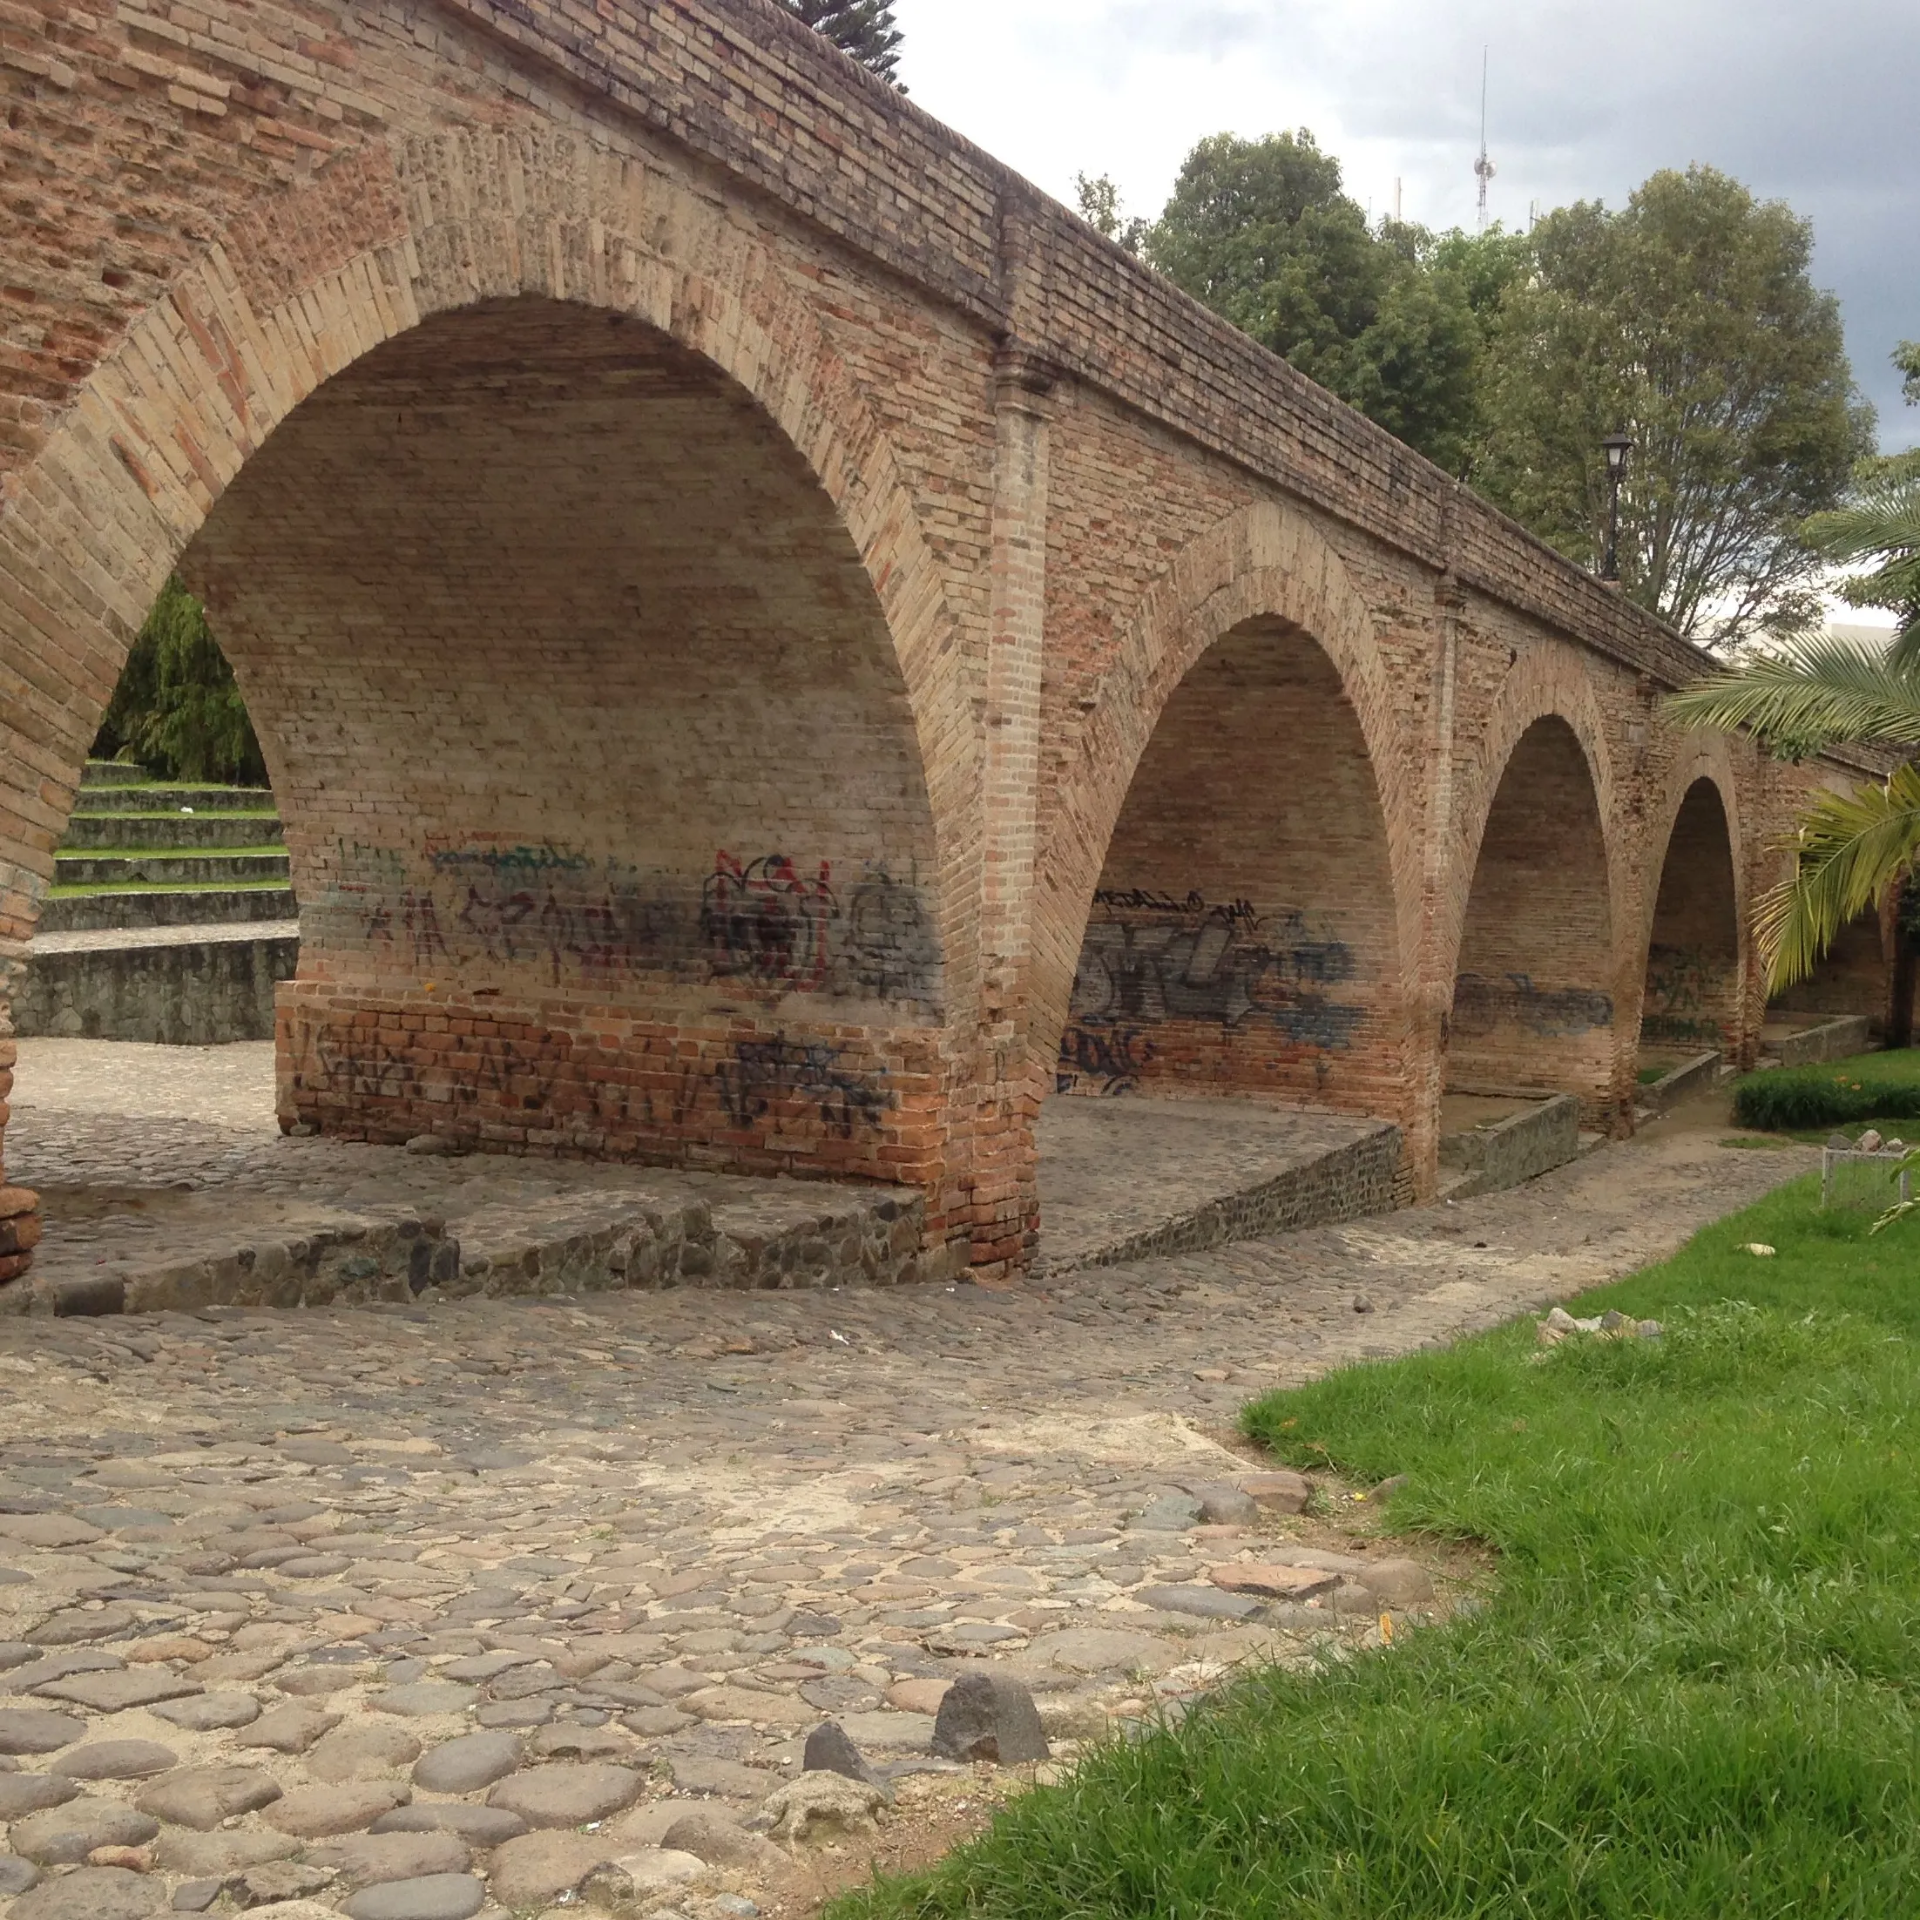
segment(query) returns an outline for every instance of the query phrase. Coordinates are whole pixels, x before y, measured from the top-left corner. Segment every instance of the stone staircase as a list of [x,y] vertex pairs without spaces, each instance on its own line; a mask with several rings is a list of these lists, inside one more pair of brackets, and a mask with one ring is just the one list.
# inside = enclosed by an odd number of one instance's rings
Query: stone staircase
[[196,1045],[272,1038],[274,984],[294,973],[298,952],[298,920],[280,822],[270,790],[157,782],[133,766],[89,761],[22,978],[14,985],[13,1020],[20,1035],[81,1037]]

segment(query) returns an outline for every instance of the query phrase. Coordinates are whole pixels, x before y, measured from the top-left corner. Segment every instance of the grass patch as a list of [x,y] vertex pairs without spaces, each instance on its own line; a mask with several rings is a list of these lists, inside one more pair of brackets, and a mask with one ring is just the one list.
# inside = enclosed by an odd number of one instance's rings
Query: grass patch
[[[1482,1612],[1313,1675],[1254,1672],[1173,1726],[1091,1752],[1068,1782],[1022,1796],[978,1839],[922,1878],[864,1889],[831,1909],[837,1916],[1057,1920],[1157,1916],[1181,1920],[1762,1920],[1920,1911],[1920,1475],[1920,1233],[1901,1229],[1869,1241],[1864,1218],[1817,1211],[1817,1183],[1804,1180],[1696,1237],[1679,1255],[1579,1302],[1666,1322],[1663,1340],[1537,1347],[1527,1320],[1442,1352],[1353,1368],[1247,1408],[1245,1427],[1293,1465],[1333,1464],[1362,1482],[1407,1473],[1388,1510],[1395,1527],[1490,1543],[1501,1559],[1500,1588]],[[1756,1240],[1778,1248],[1770,1260],[1740,1250]]]
[[1827,1129],[1879,1120],[1920,1118],[1920,1048],[1861,1055],[1813,1066],[1777,1069],[1745,1076],[1734,1085],[1734,1117],[1741,1126],[1774,1131]]
[[75,898],[128,893],[202,893],[256,890],[284,891],[289,889],[288,879],[270,878],[237,878],[210,883],[205,881],[156,882],[135,879],[95,882],[56,882],[48,887],[47,899]]
[[1654,1084],[1662,1080],[1671,1069],[1659,1066],[1641,1067],[1636,1074],[1636,1083],[1643,1086]]
[[56,871],[60,862],[90,860],[152,861],[166,859],[191,860],[210,863],[225,860],[266,857],[286,857],[288,849],[283,842],[259,845],[205,849],[183,848],[111,848],[63,850],[56,853]]

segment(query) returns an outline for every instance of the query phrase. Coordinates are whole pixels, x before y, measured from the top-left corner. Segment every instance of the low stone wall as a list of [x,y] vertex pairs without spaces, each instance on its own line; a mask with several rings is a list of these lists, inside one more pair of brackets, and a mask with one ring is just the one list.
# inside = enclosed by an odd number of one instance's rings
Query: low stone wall
[[1264,1183],[1209,1201],[1175,1218],[1110,1243],[1078,1259],[1058,1261],[1041,1258],[1038,1269],[1052,1275],[1082,1267],[1108,1266],[1143,1258],[1198,1251],[1223,1244],[1389,1212],[1411,1199],[1410,1179],[1403,1165],[1403,1140],[1399,1128],[1383,1123],[1374,1132]]
[[1767,1050],[1786,1066],[1816,1064],[1865,1052],[1871,1044],[1868,1017],[1855,1015],[1841,1017],[1801,1031],[1768,1044]]
[[179,1045],[208,1045],[273,1038],[275,984],[293,977],[299,954],[298,937],[269,937],[238,928],[195,940],[140,940],[136,935],[114,944],[61,946],[54,935],[30,948],[25,970],[13,989],[12,1016],[17,1033],[27,1037],[85,1037]]
[[1680,1100],[1692,1094],[1713,1087],[1724,1056],[1717,1050],[1700,1053],[1674,1068],[1657,1081],[1640,1088],[1637,1093],[1638,1105],[1664,1113]]
[[949,1276],[937,1257],[921,1255],[925,1211],[920,1196],[907,1189],[868,1189],[821,1206],[818,1190],[717,1205],[693,1198],[621,1198],[587,1192],[530,1208],[484,1207],[453,1221],[404,1212],[382,1218],[341,1213],[282,1238],[129,1265],[84,1277],[39,1276],[9,1293],[1,1310],[68,1316],[190,1310],[213,1305],[290,1308],[420,1299],[560,1294],[691,1285],[757,1290],[895,1284]]
[[1563,1093],[1493,1125],[1444,1137],[1441,1147],[1442,1165],[1463,1170],[1465,1179],[1444,1186],[1448,1197],[1456,1199],[1518,1185],[1575,1158],[1579,1151],[1580,1102],[1575,1095]]

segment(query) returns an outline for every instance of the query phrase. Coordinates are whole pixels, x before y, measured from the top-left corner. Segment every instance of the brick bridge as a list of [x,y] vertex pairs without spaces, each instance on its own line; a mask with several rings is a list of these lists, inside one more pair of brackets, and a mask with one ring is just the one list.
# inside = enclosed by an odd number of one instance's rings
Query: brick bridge
[[29,940],[85,754],[135,629],[171,568],[205,598],[264,741],[303,904],[300,978],[281,990],[278,1041],[282,1121],[386,1141],[433,1129],[481,1146],[912,1182],[927,1194],[933,1247],[983,1266],[1019,1262],[1035,1234],[1034,1117],[1053,1092],[1262,1096],[1390,1117],[1404,1128],[1411,1187],[1431,1188],[1442,1089],[1573,1089],[1601,1125],[1626,1126],[1642,1024],[1751,1054],[1762,1006],[1746,915],[1804,774],[1662,724],[1659,696],[1700,670],[1696,653],[812,36],[769,0],[29,1],[0,23],[7,176],[0,453],[0,937]]

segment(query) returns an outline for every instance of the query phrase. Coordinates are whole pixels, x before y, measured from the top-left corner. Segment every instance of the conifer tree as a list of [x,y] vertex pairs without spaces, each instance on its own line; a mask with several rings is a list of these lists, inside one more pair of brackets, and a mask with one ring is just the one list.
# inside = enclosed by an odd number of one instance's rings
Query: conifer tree
[[892,7],[887,0],[785,0],[788,10],[843,51],[904,92],[895,72],[902,35],[894,23]]

